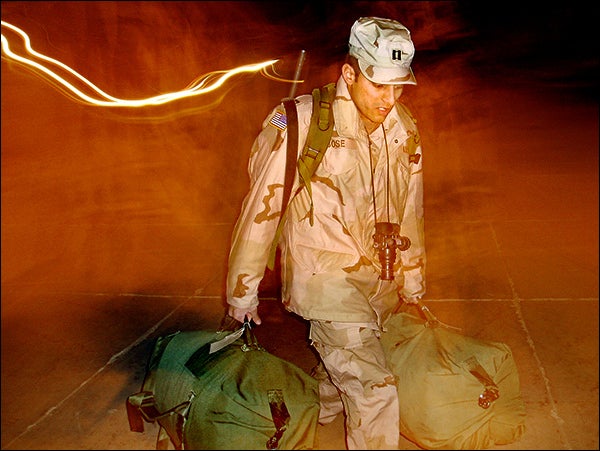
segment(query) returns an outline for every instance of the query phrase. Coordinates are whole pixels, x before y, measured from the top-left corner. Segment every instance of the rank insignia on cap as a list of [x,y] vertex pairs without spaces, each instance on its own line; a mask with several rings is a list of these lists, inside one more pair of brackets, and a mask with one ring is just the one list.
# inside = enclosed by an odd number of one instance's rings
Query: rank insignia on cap
[[287,119],[286,115],[278,111],[276,111],[276,112],[272,118],[270,119],[269,124],[282,131],[286,129],[287,125]]

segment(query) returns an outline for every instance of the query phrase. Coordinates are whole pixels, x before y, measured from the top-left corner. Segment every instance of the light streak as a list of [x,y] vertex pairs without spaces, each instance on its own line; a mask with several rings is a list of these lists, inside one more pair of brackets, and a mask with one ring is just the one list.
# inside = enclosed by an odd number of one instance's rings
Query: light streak
[[[254,64],[245,65],[229,70],[222,70],[210,72],[195,79],[183,90],[161,94],[156,96],[140,99],[120,99],[105,92],[73,69],[59,61],[36,51],[32,48],[29,36],[21,29],[7,22],[1,21],[2,27],[9,29],[16,33],[22,38],[27,54],[37,59],[37,61],[26,56],[22,56],[12,51],[7,38],[2,32],[2,46],[3,58],[22,64],[28,69],[57,85],[61,91],[75,100],[86,104],[105,107],[119,107],[136,108],[161,105],[178,100],[210,93],[222,87],[228,79],[243,73],[259,73],[270,79],[286,82],[295,82],[269,73],[269,67],[275,73],[274,66],[278,59],[269,60]],[[93,96],[87,94],[47,66],[38,62],[39,60],[49,63],[63,70],[83,83],[95,93]]]

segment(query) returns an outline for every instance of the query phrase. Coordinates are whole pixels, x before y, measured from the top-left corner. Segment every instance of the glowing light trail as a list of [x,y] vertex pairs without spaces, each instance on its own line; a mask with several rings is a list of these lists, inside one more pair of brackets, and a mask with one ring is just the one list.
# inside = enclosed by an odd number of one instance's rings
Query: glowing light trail
[[66,90],[67,94],[72,97],[71,93],[75,95],[76,100],[80,100],[88,104],[107,107],[122,107],[135,108],[156,105],[160,105],[177,100],[209,93],[218,89],[229,79],[238,74],[259,72],[271,79],[276,79],[280,81],[289,81],[268,74],[267,69],[277,63],[278,59],[270,60],[255,64],[244,65],[228,71],[214,71],[196,79],[184,90],[167,93],[143,99],[130,100],[113,97],[102,90],[68,66],[59,61],[37,52],[32,48],[29,37],[24,31],[2,20],[1,25],[20,35],[29,54],[39,59],[60,67],[78,79],[94,91],[101,99],[95,98],[83,92],[68,81],[49,68],[27,57],[18,55],[11,50],[8,39],[2,33],[2,50],[5,58],[21,63],[36,73],[40,72],[58,83],[61,90]]

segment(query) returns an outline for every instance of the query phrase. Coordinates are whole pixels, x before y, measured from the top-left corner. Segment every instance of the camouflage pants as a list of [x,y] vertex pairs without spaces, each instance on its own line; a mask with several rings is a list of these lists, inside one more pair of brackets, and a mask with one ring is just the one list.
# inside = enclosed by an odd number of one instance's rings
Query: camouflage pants
[[313,369],[313,374],[319,381],[319,387],[321,407],[319,422],[323,424],[333,421],[338,414],[345,410],[346,418],[346,443],[348,449],[398,449],[400,436],[399,429],[399,409],[398,396],[394,376],[387,366],[376,325],[335,323],[327,321],[311,321],[310,334],[311,343],[320,355],[322,363]]

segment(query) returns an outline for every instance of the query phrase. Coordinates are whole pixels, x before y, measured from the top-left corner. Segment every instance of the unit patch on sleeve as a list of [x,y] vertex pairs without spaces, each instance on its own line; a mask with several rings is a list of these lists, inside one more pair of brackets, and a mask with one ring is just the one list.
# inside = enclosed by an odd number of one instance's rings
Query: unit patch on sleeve
[[271,119],[270,118],[269,124],[282,131],[286,129],[287,125],[287,118],[285,114],[278,111],[276,111],[276,112]]
[[416,153],[415,154],[409,155],[409,163],[418,164],[420,160],[422,154]]

